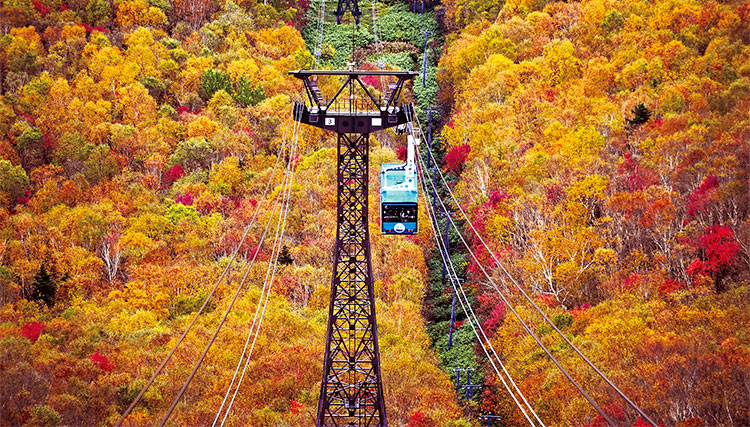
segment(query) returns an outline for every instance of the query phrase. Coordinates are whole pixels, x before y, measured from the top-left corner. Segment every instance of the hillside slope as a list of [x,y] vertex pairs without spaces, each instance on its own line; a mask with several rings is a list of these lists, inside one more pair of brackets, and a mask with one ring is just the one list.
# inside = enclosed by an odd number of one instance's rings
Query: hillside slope
[[[307,23],[308,5],[296,2],[114,1],[25,0],[2,3],[0,130],[0,306],[0,425],[112,425],[179,338],[217,280],[259,205],[259,215],[232,268],[181,347],[129,418],[129,425],[157,425],[206,344],[255,253],[258,257],[248,282],[205,362],[170,420],[173,425],[210,425],[228,387],[257,306],[272,248],[258,243],[280,186],[286,159],[273,171],[289,122],[292,101],[302,86],[286,72],[311,66],[312,58],[299,31]],[[228,421],[230,425],[307,426],[314,421],[320,382],[335,224],[335,138],[304,127],[300,137],[284,247],[262,328],[240,393]],[[464,425],[447,374],[439,370],[419,311],[426,268],[419,244],[428,238],[381,238],[373,221],[373,249],[385,390],[390,424]],[[373,140],[372,167],[395,158],[393,137],[388,149]],[[382,37],[416,52],[411,34],[396,33],[383,29]],[[380,13],[397,23],[406,8],[391,2],[378,5]],[[393,60],[413,69],[417,54],[395,55]],[[265,199],[264,187],[273,180]]]
[[[666,426],[750,425],[750,343],[748,334],[750,278],[750,56],[750,2],[634,1],[597,0],[578,2],[527,1],[485,2],[447,0],[442,10],[447,42],[438,69],[439,99],[445,120],[437,150],[444,150],[445,169],[462,206],[511,276],[496,268],[493,278],[561,361],[611,416],[628,426],[639,422],[635,412],[597,377],[515,290],[512,280],[519,281],[561,330],[645,411]],[[526,333],[470,257],[466,272],[496,345],[528,399],[548,425],[604,424]],[[502,414],[509,425],[523,425],[523,418],[495,378],[489,375],[481,407]],[[475,237],[471,247],[486,267],[498,267]],[[461,246],[455,237],[450,247]]]

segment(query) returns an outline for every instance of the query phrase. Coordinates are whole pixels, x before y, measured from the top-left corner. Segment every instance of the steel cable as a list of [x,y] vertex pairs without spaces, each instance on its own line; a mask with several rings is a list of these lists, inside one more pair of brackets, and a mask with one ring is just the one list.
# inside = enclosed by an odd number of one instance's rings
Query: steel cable
[[[223,426],[230,412],[245,373],[256,342],[266,309],[276,270],[278,258],[281,247],[280,243],[284,236],[284,231],[286,223],[286,218],[290,209],[291,191],[294,173],[293,160],[290,160],[289,164],[291,171],[287,176],[289,177],[289,182],[283,190],[285,202],[282,202],[282,207],[280,211],[276,234],[274,238],[274,245],[265,278],[252,324],[241,355],[229,386],[212,426],[216,425],[218,419],[234,384],[240,367],[245,356],[248,344],[254,330],[256,332],[249,352],[246,359],[242,374],[235,389],[235,391],[220,425]],[[291,150],[290,159],[294,158],[296,154],[297,140],[299,133],[300,123],[297,121],[297,128],[294,134]],[[255,327],[261,305],[263,303],[263,308],[257,328]],[[273,263],[273,269],[269,279],[269,272]],[[279,226],[281,223],[281,233],[279,238]],[[263,300],[264,293],[266,298],[264,303]]]
[[325,17],[325,0],[321,0],[320,18],[319,27],[318,41],[317,46],[314,52],[314,65],[313,69],[318,69],[319,65],[319,61],[322,51],[322,47],[324,31]]
[[[491,347],[497,361],[528,409],[541,426],[545,426],[514,381],[502,361],[492,347],[490,340],[486,335],[475,313],[472,308],[462,285],[457,283],[457,275],[452,262],[442,241],[436,230],[437,224],[437,212],[433,211],[425,193],[424,195],[425,203],[425,207],[431,219],[430,223],[443,263],[449,268],[448,275],[454,291],[462,308],[467,315],[468,320],[471,327],[488,360],[507,391],[530,425],[535,425],[533,421],[527,413],[522,404],[518,400],[503,376],[499,371],[494,361],[482,339],[486,340],[487,344]],[[424,189],[426,187],[424,175],[420,167],[418,176]],[[478,328],[481,333],[481,337],[477,330]]]
[[[464,219],[480,242],[503,272],[524,297],[541,316],[587,365],[591,367],[597,374],[601,378],[643,418],[652,425],[656,427],[657,425],[648,415],[623,392],[576,346],[565,335],[549,318],[525,291],[497,257],[474,226],[461,206],[448,184],[442,171],[438,167],[438,172],[441,178],[442,183],[447,190],[454,205],[458,208]],[[501,292],[495,283],[490,279],[491,284],[499,295]],[[435,157],[431,147],[427,147],[430,156]]]
[[[267,225],[256,251],[249,266],[247,267],[246,272],[242,280],[238,285],[235,293],[221,320],[220,321],[189,376],[185,381],[175,397],[172,404],[160,423],[160,427],[164,426],[178,404],[180,399],[184,393],[200,367],[217,337],[236,301],[239,296],[250,271],[257,257],[268,229]],[[285,177],[284,183],[287,182],[286,176],[288,176],[293,159],[294,142],[290,151],[289,163],[287,167],[287,173]],[[269,219],[269,225],[272,221],[273,213],[279,201],[283,197],[278,197]],[[292,138],[296,140],[296,133],[299,128],[295,120]]]
[[[247,339],[243,348],[243,351],[234,372],[232,379],[212,425],[215,425],[222,411],[232,387],[234,383],[243,359],[245,355],[251,334],[255,327],[263,298],[268,281],[267,276],[262,286],[261,292],[253,319]],[[279,195],[286,192],[286,184],[283,184]],[[274,238],[274,244],[272,254],[275,250],[276,242],[276,235]],[[270,226],[273,216],[273,211],[270,217],[268,225]],[[285,178],[285,183],[288,176],[286,173]],[[290,159],[294,157],[291,154]]]
[[[613,421],[599,406],[596,402],[580,385],[552,354],[547,347],[522,318],[508,300],[503,293],[498,293],[505,304],[519,321],[523,328],[537,343],[569,381],[609,425],[616,425]],[[455,223],[452,217],[448,216],[448,219],[456,230],[461,241],[474,261],[490,281],[494,281],[476,257]],[[439,196],[437,198],[443,210],[447,212],[447,207]],[[424,162],[419,151],[418,158],[421,166],[424,168]],[[437,187],[431,179],[430,182],[435,194],[437,194]]]
[[[428,201],[426,193],[423,196],[425,200],[425,208],[432,213],[432,219],[433,217],[436,225],[431,225],[443,259],[444,266],[449,267],[449,277],[452,277],[452,284],[455,294],[458,298],[464,312],[469,318],[473,317],[482,335],[491,349],[493,354],[516,391],[520,395],[526,406],[536,419],[540,425],[544,426],[543,422],[538,416],[506,368],[480,324],[463,289],[463,285],[458,286],[469,309],[468,312],[463,303],[453,280],[457,280],[457,275],[449,255],[447,246],[441,240],[437,234],[437,212],[432,209]],[[509,393],[521,410],[531,425],[533,425],[533,423],[519,403],[509,388],[507,384],[496,368],[493,363],[493,367]],[[425,183],[424,170],[424,165],[420,155],[419,160],[418,177],[421,181],[423,190],[427,187]],[[477,338],[491,363],[492,361],[485,347],[473,326],[472,327]],[[411,124],[413,118],[409,112],[407,116]],[[414,133],[413,125],[409,131]],[[438,197],[436,190],[433,197]],[[417,119],[417,125],[419,128],[419,123]],[[442,209],[447,209],[444,205]],[[447,216],[448,212],[444,210]],[[445,255],[442,254],[444,249]]]
[[[512,276],[505,266],[497,257],[487,244],[484,239],[471,222],[468,216],[459,203],[445,178],[442,171],[438,168],[438,172],[445,188],[447,189],[453,203],[457,207],[464,219],[480,242],[503,272],[515,287],[541,316],[584,362],[595,371],[597,375],[624,400],[632,408],[649,423],[655,427],[658,425],[611,380],[565,335],[524,290],[513,275]],[[490,280],[491,284],[498,294],[502,293],[494,281]],[[431,147],[426,147],[430,154],[434,159],[434,154]]]
[[282,139],[282,144],[279,148],[279,152],[262,196],[257,206],[251,221],[245,228],[243,234],[228,263],[217,281],[192,319],[188,326],[175,344],[145,385],[118,420],[114,427],[119,427],[140,401],[145,393],[153,383],[158,375],[160,374],[177,349],[181,344],[200,316],[217,289],[226,276],[249,233],[254,224],[256,219],[274,176],[280,160],[281,155],[286,148],[286,138],[288,130],[292,120],[290,115],[285,133]]
[[[376,0],[371,0],[372,10],[372,25],[373,33],[375,41],[376,57],[377,65],[379,70],[383,70],[385,66],[385,62],[382,55],[381,50],[381,43],[378,36],[377,27],[376,2]],[[385,92],[386,84],[385,76],[380,76],[380,83],[381,85],[380,90],[381,94]]]

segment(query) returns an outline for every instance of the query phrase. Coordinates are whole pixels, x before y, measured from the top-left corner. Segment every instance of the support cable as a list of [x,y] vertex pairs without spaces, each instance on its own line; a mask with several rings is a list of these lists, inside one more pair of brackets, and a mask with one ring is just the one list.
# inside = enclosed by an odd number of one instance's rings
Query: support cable
[[[489,360],[508,392],[531,425],[535,425],[526,412],[510,389],[505,380],[500,374],[494,364],[485,346],[482,341],[482,338],[486,341],[497,361],[510,381],[516,391],[521,397],[525,405],[534,416],[541,426],[546,426],[534,410],[515,382],[503,363],[481,325],[463,289],[463,284],[458,282],[458,277],[450,257],[447,243],[449,227],[452,224],[446,218],[446,241],[442,242],[437,233],[437,212],[435,207],[430,205],[426,192],[423,196],[425,200],[425,205],[428,212],[434,220],[434,226],[431,220],[431,227],[443,260],[443,264],[448,271],[448,276],[451,282],[454,293],[454,298],[458,297],[460,304],[466,315],[478,340]],[[424,164],[419,156],[420,163],[418,169],[418,179],[421,180],[422,188],[426,188],[424,173]],[[482,336],[480,337],[470,320],[473,318]],[[444,204],[443,207],[446,217],[449,216]],[[433,198],[438,198],[437,191],[435,190]],[[409,120],[413,120],[411,114],[408,114]],[[465,310],[468,305],[469,311]],[[463,304],[465,299],[466,306]],[[454,347],[454,356],[456,351]]]
[[[532,337],[558,368],[578,391],[592,406],[609,425],[616,425],[613,421],[599,406],[594,399],[590,396],[561,364],[554,356],[548,348],[521,317],[503,293],[499,293],[502,300],[518,320],[526,332]],[[484,267],[478,260],[458,228],[452,217],[448,216],[448,219],[456,230],[459,237],[474,261],[478,265],[485,275],[491,282],[493,281]],[[421,166],[424,167],[424,161],[420,151],[418,157]],[[447,207],[439,196],[438,199],[441,206],[447,212]],[[434,181],[430,180],[431,185],[437,195],[437,188]]]
[[314,52],[314,65],[313,69],[318,69],[319,65],[319,61],[322,51],[322,47],[324,31],[325,19],[325,4],[326,0],[321,0],[321,6],[320,13],[318,41],[317,46]]
[[[253,321],[236,368],[229,386],[219,409],[213,422],[212,426],[215,426],[222,411],[237,377],[241,365],[247,351],[248,345],[254,330],[255,335],[238,382],[234,393],[223,418],[221,424],[223,426],[230,412],[243,379],[256,342],[266,309],[276,271],[277,263],[286,224],[286,218],[290,209],[291,190],[294,172],[293,160],[290,160],[289,182],[283,189],[285,202],[282,202],[282,207],[279,216],[274,244],[266,275],[256,309]],[[297,139],[299,132],[300,122],[297,122],[297,129],[294,134],[297,135],[293,139],[291,150],[290,159],[295,159],[297,144]],[[262,302],[263,308],[257,328],[255,327]],[[279,224],[283,224],[280,235],[279,238]],[[273,269],[269,277],[269,273],[273,263]],[[263,303],[264,293],[266,297],[265,302]]]
[[227,265],[200,307],[193,317],[191,321],[178,340],[145,385],[122,415],[115,425],[115,427],[119,427],[140,401],[145,393],[153,383],[158,375],[161,373],[177,349],[181,344],[200,316],[217,289],[226,276],[249,233],[250,229],[254,226],[264,200],[272,182],[281,157],[286,148],[287,137],[287,133],[293,118],[290,114],[278,154],[273,168],[261,198],[250,222],[245,228],[242,236]]
[[[461,213],[466,222],[495,262],[501,268],[503,272],[524,297],[542,317],[588,366],[590,366],[597,374],[601,378],[624,400],[642,417],[648,422],[656,427],[657,425],[650,417],[609,379],[586,355],[576,346],[568,338],[549,318],[533,300],[510,273],[489,247],[483,238],[473,225],[449,186],[442,171],[438,167],[438,172],[441,178],[443,184],[447,190],[453,203]],[[490,283],[497,292],[501,294],[499,288],[495,282],[490,279]],[[428,147],[429,155],[435,157],[431,147]],[[483,267],[482,270],[489,279],[489,277]]]
[[[378,36],[377,25],[376,4],[376,0],[371,0],[372,18],[372,27],[375,41],[376,57],[377,65],[379,70],[383,70],[385,66],[385,62],[381,50],[382,46]],[[385,76],[380,76],[380,80],[381,86],[380,88],[381,94],[385,91],[386,85]]]
[[377,28],[376,4],[376,0],[371,0],[372,10],[372,25],[375,42],[376,52],[376,56],[378,68],[381,70],[383,69],[385,65],[382,57],[380,41],[379,40]]
[[[462,309],[467,315],[467,319],[478,341],[493,369],[501,381],[506,390],[531,426],[536,425],[524,408],[524,405],[541,426],[546,426],[534,410],[515,382],[492,346],[491,342],[485,333],[476,315],[471,306],[462,284],[458,283],[456,271],[444,245],[439,236],[437,230],[437,213],[433,211],[427,199],[427,195],[423,194],[425,202],[425,207],[431,220],[430,224],[434,236],[444,265],[448,266],[448,277]],[[512,384],[518,395],[520,395],[524,403],[523,406],[520,402],[497,367],[495,361],[481,338],[485,338],[484,339],[492,350],[497,362]],[[421,166],[418,170],[418,176],[423,188],[426,188],[425,179]]]
[[356,37],[356,34],[359,29],[359,24],[352,26],[351,42],[352,46],[350,61],[351,65],[355,63]]
[[265,295],[265,301],[263,301],[263,306],[257,328],[256,328],[251,346],[244,364],[242,373],[240,376],[229,404],[222,420],[221,426],[224,426],[226,420],[230,413],[245,375],[256,344],[263,321],[270,296],[273,283],[277,269],[278,259],[282,246],[281,242],[285,234],[286,220],[289,210],[289,202],[291,195],[291,183],[287,195],[287,207],[285,211],[283,220],[281,223],[281,230],[280,235],[276,249],[275,255],[273,255],[273,266],[269,265],[266,275],[266,279],[268,283],[268,288]]
[[[192,371],[181,387],[174,399],[170,407],[158,426],[163,427],[166,423],[176,407],[179,403],[179,401],[199,369],[212,346],[239,296],[257,256],[260,251],[256,250],[242,280],[238,285],[235,293],[230,303],[201,355],[195,365]],[[287,177],[293,161],[293,156],[294,142],[290,151],[289,161],[287,168],[284,184],[288,184]],[[283,199],[281,192],[275,204],[270,216],[268,226],[272,221],[273,213],[279,201]],[[298,127],[295,122],[292,138],[296,140]],[[259,245],[260,248],[265,238],[268,227],[267,225]]]

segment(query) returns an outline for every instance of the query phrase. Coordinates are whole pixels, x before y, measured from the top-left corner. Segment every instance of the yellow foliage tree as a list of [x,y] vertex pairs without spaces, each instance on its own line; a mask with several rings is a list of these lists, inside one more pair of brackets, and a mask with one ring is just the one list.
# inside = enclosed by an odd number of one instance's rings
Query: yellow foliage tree
[[161,27],[167,23],[166,15],[158,8],[148,5],[148,3],[142,0],[133,0],[131,1],[123,1],[117,5],[115,22],[123,28],[128,28],[136,26],[144,26]]

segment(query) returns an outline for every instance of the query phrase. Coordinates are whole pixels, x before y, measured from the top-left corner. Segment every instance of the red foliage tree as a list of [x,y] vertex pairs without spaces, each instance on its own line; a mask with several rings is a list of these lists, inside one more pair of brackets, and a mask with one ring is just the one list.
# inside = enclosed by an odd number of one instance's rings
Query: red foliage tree
[[[609,417],[621,422],[624,421],[624,412],[621,407],[615,404],[611,404],[611,403],[602,408],[604,413],[608,414]],[[607,423],[601,415],[597,415],[593,422],[590,424],[584,424],[584,427],[604,427],[608,425]]]
[[50,12],[50,8],[43,3],[38,0],[33,0],[32,4],[34,8],[40,15],[45,16]]
[[427,427],[432,426],[428,419],[421,411],[422,410],[417,410],[411,417],[407,427]]
[[660,293],[664,294],[672,292],[686,288],[686,283],[678,281],[677,279],[665,279],[663,283],[661,284],[659,289]]
[[378,77],[377,76],[369,75],[365,75],[360,78],[361,81],[366,85],[371,86],[376,88],[380,86],[380,81]]
[[622,287],[625,289],[631,289],[635,287],[638,283],[640,279],[640,274],[636,272],[632,272],[626,279],[623,283]]
[[97,365],[101,369],[105,371],[111,371],[114,367],[109,361],[107,357],[99,353],[97,350],[96,352],[89,356],[89,359]]
[[702,275],[710,276],[714,279],[717,292],[721,292],[723,288],[721,283],[723,278],[729,273],[730,269],[736,262],[736,255],[739,250],[739,245],[736,240],[733,231],[728,227],[719,225],[715,225],[708,228],[704,234],[699,240],[699,247],[702,251],[704,255],[703,259],[694,259],[688,267],[687,271],[691,276]]
[[692,217],[701,212],[705,211],[709,204],[713,199],[714,190],[719,186],[719,181],[718,177],[714,175],[711,175],[706,177],[701,185],[693,193],[688,196],[688,214]]
[[26,190],[23,196],[18,198],[16,202],[17,204],[22,205],[27,205],[31,198],[31,192],[30,190]]
[[264,252],[262,250],[259,246],[257,246],[250,248],[247,252],[245,257],[247,258],[245,259],[251,259],[255,258],[259,259],[263,257],[264,256]]
[[624,156],[625,159],[618,169],[619,174],[626,174],[624,182],[630,192],[639,191],[643,190],[656,183],[657,181],[650,170],[644,168],[639,164],[638,160],[633,158],[632,154],[626,153]]
[[502,303],[498,303],[490,311],[488,319],[484,322],[482,324],[483,329],[485,330],[489,337],[493,337],[498,327],[503,323],[506,313],[505,305]]
[[452,171],[456,173],[460,173],[467,158],[471,150],[470,146],[467,144],[462,144],[464,145],[457,146],[451,149],[446,155],[444,160],[446,166],[445,166],[448,171]]
[[188,106],[182,105],[181,105],[177,107],[177,113],[180,114],[186,113],[189,114],[200,114],[201,110],[200,109],[196,110],[191,110]]
[[168,185],[172,183],[183,176],[184,176],[185,170],[181,165],[177,164],[168,169],[165,175],[165,180]]
[[499,189],[494,191],[490,194],[489,201],[492,207],[496,207],[510,198],[506,191],[502,190],[503,189]]
[[175,202],[178,203],[182,204],[186,206],[192,206],[194,203],[193,197],[190,193],[186,193],[175,198]]
[[[648,427],[652,425],[640,417],[636,420],[636,421],[634,425],[631,427]],[[662,422],[657,422],[657,426],[660,427],[664,427],[664,423]]]
[[94,28],[90,25],[85,23],[80,23],[82,24],[77,24],[82,27],[86,30],[86,32],[87,34],[92,32]]
[[24,325],[21,330],[21,334],[32,342],[36,342],[42,332],[46,327],[46,325],[42,323],[38,322],[31,322]]
[[570,311],[571,313],[574,317],[583,313],[590,308],[590,304],[589,303],[585,303],[575,307],[571,310]]
[[406,160],[407,152],[408,151],[406,146],[400,146],[396,151],[397,158],[402,161],[404,161]]

